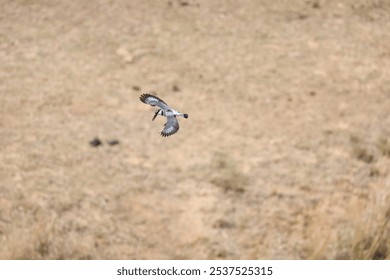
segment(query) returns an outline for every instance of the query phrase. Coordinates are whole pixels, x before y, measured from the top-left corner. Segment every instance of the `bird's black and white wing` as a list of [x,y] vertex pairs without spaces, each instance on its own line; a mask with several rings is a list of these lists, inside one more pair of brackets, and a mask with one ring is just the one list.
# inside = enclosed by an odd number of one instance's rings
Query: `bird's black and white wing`
[[152,106],[157,106],[164,110],[168,110],[171,109],[164,101],[157,97],[153,95],[149,94],[145,93],[147,94],[142,94],[140,97],[140,99],[143,103],[148,104]]
[[169,136],[175,133],[179,130],[179,124],[175,116],[171,115],[173,116],[167,116],[167,122],[164,127],[163,131],[161,133],[162,136],[165,137]]

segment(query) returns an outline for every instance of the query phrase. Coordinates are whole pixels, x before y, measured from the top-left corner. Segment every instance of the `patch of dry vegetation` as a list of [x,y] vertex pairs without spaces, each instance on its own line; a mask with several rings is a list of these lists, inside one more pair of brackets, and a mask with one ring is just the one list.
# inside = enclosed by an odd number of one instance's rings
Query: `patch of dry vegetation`
[[245,192],[245,188],[248,183],[249,179],[243,173],[238,170],[236,161],[232,158],[226,153],[216,153],[215,158],[214,156],[210,177],[210,182],[215,185],[222,189],[226,193],[234,193],[239,194]]
[[[87,6],[77,1],[42,1],[2,1],[0,56],[0,235],[0,259],[370,259],[389,259],[390,108],[388,78],[390,74],[389,2],[384,0],[308,1],[246,1],[244,5],[236,1],[190,1],[184,6],[176,1],[100,1]],[[174,107],[189,113],[189,120],[180,120],[180,131],[168,139],[158,136],[164,119],[150,120],[153,109],[139,102],[139,94],[153,91]]]
[[345,236],[340,237],[339,244],[340,251],[336,257],[337,259],[374,260],[390,259],[390,224],[389,220],[390,208],[390,197],[388,193],[383,196],[376,197],[367,203],[361,204],[357,204],[354,208],[350,209],[351,216],[353,223],[353,227],[351,232]]
[[383,137],[378,140],[377,147],[384,156],[390,157],[390,141],[386,138]]
[[385,193],[382,195],[375,194],[367,200],[366,198],[358,198],[352,199],[340,221],[337,223],[332,219],[328,218],[318,211],[322,211],[326,208],[325,204],[330,205],[336,201],[326,203],[312,215],[312,223],[307,225],[307,233],[308,242],[305,247],[304,252],[304,259],[337,259],[360,260],[379,260],[390,259],[390,224],[389,220],[390,208],[390,196],[388,192],[388,188],[385,188]]

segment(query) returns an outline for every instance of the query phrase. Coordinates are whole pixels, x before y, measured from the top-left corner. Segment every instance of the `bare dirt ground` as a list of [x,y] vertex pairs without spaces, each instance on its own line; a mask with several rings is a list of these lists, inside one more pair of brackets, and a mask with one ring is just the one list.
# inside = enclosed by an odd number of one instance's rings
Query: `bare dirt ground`
[[[129,1],[1,0],[0,25],[0,259],[385,259],[390,257],[390,2],[386,0],[209,1],[205,0]],[[139,102],[139,95],[146,92],[153,92],[175,108],[190,115],[188,120],[180,119],[180,132],[168,138],[159,137],[164,121],[162,117],[152,123],[153,108]],[[97,136],[104,144],[94,148],[88,143]],[[108,145],[110,140],[119,140],[119,145]]]

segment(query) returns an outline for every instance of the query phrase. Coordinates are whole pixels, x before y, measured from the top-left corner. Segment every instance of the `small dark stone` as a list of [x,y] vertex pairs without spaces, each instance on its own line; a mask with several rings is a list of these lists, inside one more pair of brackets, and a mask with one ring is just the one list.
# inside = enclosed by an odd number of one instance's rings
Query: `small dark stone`
[[89,144],[93,147],[97,147],[101,145],[102,145],[102,143],[100,139],[96,137],[94,139],[89,142]]
[[214,224],[213,226],[216,228],[220,228],[224,229],[233,228],[234,226],[234,224],[226,220],[217,220]]
[[312,6],[313,8],[318,9],[320,8],[320,3],[317,1],[315,1]]
[[308,18],[308,15],[304,14],[301,14],[297,17],[302,20]]
[[111,140],[107,141],[108,145],[112,146],[117,145],[120,143],[119,140],[113,139],[115,140]]
[[311,95],[309,96],[315,96],[316,94],[316,92],[315,91],[311,91],[309,94]]
[[180,4],[182,6],[188,6],[189,4],[189,3],[185,1],[181,1]]
[[132,89],[136,91],[140,91],[141,88],[138,86],[133,86]]
[[180,89],[177,85],[173,85],[172,90],[176,92],[179,91],[180,91]]

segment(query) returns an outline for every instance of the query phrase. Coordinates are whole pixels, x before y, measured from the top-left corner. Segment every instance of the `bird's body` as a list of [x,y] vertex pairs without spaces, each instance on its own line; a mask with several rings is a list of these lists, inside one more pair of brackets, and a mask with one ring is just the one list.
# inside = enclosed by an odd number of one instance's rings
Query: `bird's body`
[[143,103],[148,104],[152,106],[157,106],[161,108],[156,111],[152,121],[159,115],[164,116],[167,118],[167,122],[164,126],[164,128],[161,134],[164,138],[165,137],[169,136],[175,133],[179,130],[179,124],[176,118],[177,116],[181,116],[185,118],[188,118],[188,114],[181,113],[173,109],[164,102],[164,101],[157,97],[153,95],[149,94],[141,94],[140,99]]

